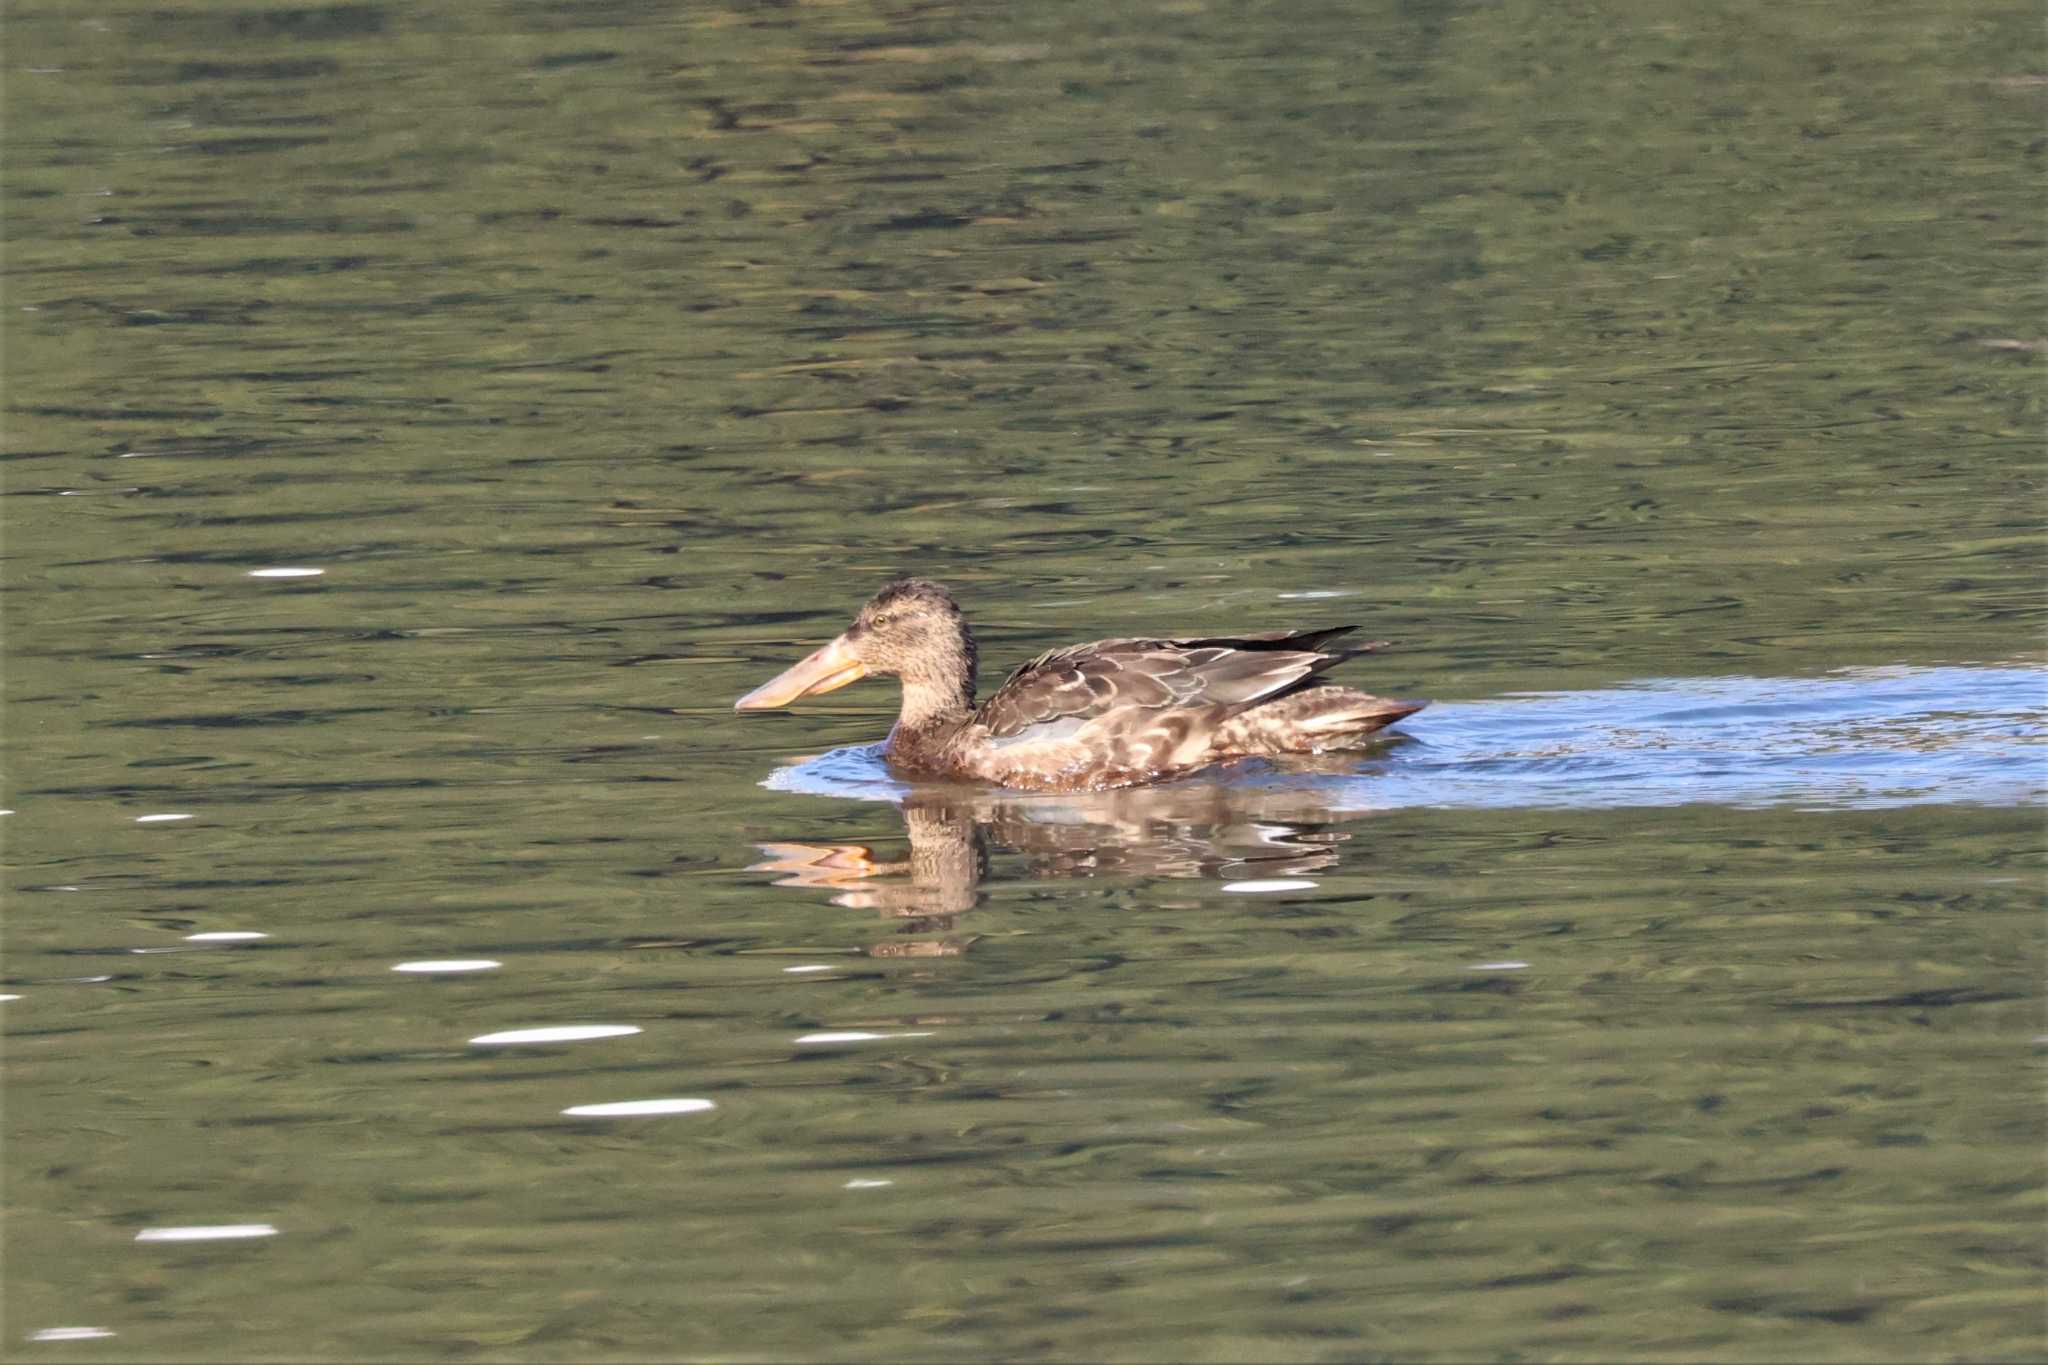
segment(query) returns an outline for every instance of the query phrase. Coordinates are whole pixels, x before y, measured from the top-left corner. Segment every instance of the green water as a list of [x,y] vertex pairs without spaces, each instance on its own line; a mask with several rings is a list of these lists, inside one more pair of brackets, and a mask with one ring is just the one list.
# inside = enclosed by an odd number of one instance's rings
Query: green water
[[[2035,5],[1142,5],[194,4],[12,6],[4,29],[5,944],[5,1202],[0,1353],[25,1359],[2037,1359],[2047,1355],[2043,968],[2042,217],[2048,58]],[[730,701],[835,631],[878,582],[908,570],[958,587],[992,669],[1094,635],[1360,623],[1396,645],[1343,677],[1441,704],[1359,768],[1047,808],[986,793],[902,793],[861,756],[790,762],[881,736],[893,699],[874,683],[787,715],[734,717]],[[715,1109],[630,1120],[567,1117],[565,1107],[660,1097],[710,1098]],[[471,1045],[490,1032],[578,1023],[640,1032],[540,1047]],[[172,1243],[139,1232],[265,1224],[275,1235]],[[478,973],[394,973],[431,959],[491,959]]]

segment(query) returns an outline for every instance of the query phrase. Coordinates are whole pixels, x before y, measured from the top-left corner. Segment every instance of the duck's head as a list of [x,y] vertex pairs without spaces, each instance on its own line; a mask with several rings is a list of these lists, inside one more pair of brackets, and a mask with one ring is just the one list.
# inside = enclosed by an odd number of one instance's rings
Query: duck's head
[[897,676],[903,680],[907,713],[913,700],[972,706],[976,664],[976,648],[959,606],[944,587],[927,579],[904,578],[886,585],[860,609],[851,625],[829,643],[739,699],[735,710],[768,709],[783,706],[803,697],[827,693],[868,676]]

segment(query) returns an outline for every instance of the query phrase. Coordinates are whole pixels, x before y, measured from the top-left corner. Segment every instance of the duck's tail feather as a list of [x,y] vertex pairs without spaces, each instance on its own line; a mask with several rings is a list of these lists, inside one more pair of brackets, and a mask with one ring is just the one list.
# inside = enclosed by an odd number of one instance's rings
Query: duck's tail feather
[[1317,753],[1356,746],[1372,734],[1426,707],[1427,701],[1384,698],[1336,685],[1308,688],[1245,709],[1228,718],[1218,730],[1215,749],[1230,756],[1267,756],[1295,753]]

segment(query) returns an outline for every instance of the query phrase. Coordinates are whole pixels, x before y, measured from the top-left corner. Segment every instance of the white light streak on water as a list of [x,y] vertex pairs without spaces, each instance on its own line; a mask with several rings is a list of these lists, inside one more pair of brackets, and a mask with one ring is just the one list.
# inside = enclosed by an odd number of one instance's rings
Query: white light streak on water
[[639,1027],[622,1025],[567,1025],[504,1031],[473,1037],[469,1041],[472,1046],[502,1046],[547,1044],[632,1035],[642,1031]]
[[277,1235],[278,1231],[274,1226],[266,1223],[201,1226],[178,1226],[143,1229],[137,1233],[134,1240],[138,1242],[181,1242],[262,1238]]
[[76,1326],[47,1328],[34,1331],[28,1339],[32,1341],[47,1342],[103,1339],[116,1335],[113,1331],[100,1327]]
[[664,1098],[589,1104],[569,1107],[561,1111],[564,1115],[582,1117],[637,1117],[694,1113],[707,1111],[717,1108],[712,1100],[700,1098]]

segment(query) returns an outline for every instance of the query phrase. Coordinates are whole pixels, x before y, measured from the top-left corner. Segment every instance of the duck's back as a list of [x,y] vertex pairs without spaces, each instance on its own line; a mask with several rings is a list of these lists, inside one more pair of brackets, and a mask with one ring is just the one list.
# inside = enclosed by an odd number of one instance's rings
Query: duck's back
[[1245,705],[1282,694],[1317,673],[1363,650],[1326,651],[1325,646],[1357,629],[1346,627],[1245,636],[1184,639],[1113,639],[1072,646],[1042,654],[1020,667],[978,708],[975,719],[995,737],[1028,738],[1033,728],[1095,718],[1118,708],[1163,709]]
[[[943,771],[1029,789],[1063,791],[1103,789],[1160,780],[1253,752],[1271,752],[1271,725],[1249,730],[1237,721],[1300,691],[1316,674],[1362,650],[1327,649],[1353,627],[1230,637],[1107,640],[1051,651],[1023,665],[977,709],[971,721],[930,763]],[[1239,748],[1249,738],[1266,747]],[[1365,695],[1332,688],[1314,691]]]

